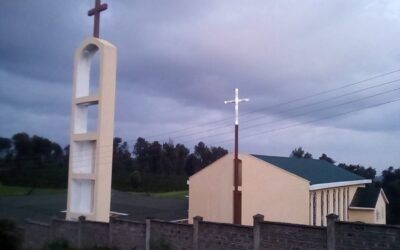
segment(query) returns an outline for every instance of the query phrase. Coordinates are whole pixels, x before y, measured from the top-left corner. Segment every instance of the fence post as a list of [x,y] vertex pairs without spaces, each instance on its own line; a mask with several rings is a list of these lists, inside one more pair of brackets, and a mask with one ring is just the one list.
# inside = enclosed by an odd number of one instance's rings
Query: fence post
[[146,250],[150,250],[151,244],[151,218],[146,218],[146,236],[145,240],[146,240],[145,244]]
[[199,222],[203,221],[203,218],[199,216],[197,216],[193,218],[193,250],[198,250],[199,248],[199,230]]
[[80,249],[82,246],[82,236],[81,238],[82,230],[82,224],[85,222],[86,218],[85,216],[79,216],[78,219],[78,244],[77,244]]
[[54,233],[54,222],[56,218],[57,217],[51,217],[51,221],[49,225],[49,237],[48,235],[49,242],[51,242],[55,240]]
[[113,233],[113,225],[115,218],[115,217],[110,216],[110,218],[108,226],[108,246],[112,246],[113,244],[112,231]]
[[327,250],[335,250],[336,248],[335,229],[336,220],[337,222],[338,220],[338,215],[334,214],[330,214],[328,215],[327,216]]
[[264,221],[264,216],[260,214],[257,214],[253,216],[253,250],[259,250],[260,248],[260,230],[261,232],[260,227],[260,223]]

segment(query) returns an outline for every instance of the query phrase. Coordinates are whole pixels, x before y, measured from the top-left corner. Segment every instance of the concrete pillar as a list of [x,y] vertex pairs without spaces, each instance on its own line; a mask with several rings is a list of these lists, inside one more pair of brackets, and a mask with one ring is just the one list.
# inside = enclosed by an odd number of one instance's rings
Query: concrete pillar
[[151,244],[150,245],[151,237],[151,220],[152,219],[148,218],[146,220],[146,227],[145,244],[146,250],[150,250]]
[[108,226],[108,245],[111,246],[112,246],[113,239],[112,234],[113,228],[113,224],[115,220],[115,217],[111,217],[110,215],[110,218]]
[[193,250],[198,250],[199,248],[199,244],[198,246],[199,240],[199,223],[204,220],[203,219],[201,216],[197,216],[193,218]]
[[334,214],[330,214],[328,215],[327,216],[327,250],[335,250],[336,248],[336,244],[335,246],[336,241],[335,236],[335,225],[338,220],[339,216]]
[[[54,225],[54,221],[56,218],[57,217],[52,217],[51,220],[49,227],[49,237],[48,235],[49,242],[51,242],[55,240],[54,234],[54,230],[55,226]],[[27,221],[30,219],[25,220]]]
[[85,222],[86,218],[85,216],[79,216],[78,219],[78,241],[77,245],[80,249],[82,247],[82,243],[80,242],[82,242],[81,238],[82,224]]
[[260,240],[261,236],[260,223],[264,221],[264,216],[260,214],[258,214],[253,216],[253,250],[259,250],[260,248]]

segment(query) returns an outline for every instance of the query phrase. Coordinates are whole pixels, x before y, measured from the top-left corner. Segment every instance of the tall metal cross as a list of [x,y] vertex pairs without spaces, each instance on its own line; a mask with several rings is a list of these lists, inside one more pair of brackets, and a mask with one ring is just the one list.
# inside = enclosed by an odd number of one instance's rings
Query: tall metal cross
[[94,23],[93,36],[97,38],[99,38],[99,34],[100,18],[100,12],[105,11],[108,7],[109,6],[105,3],[101,4],[101,0],[96,0],[95,3],[95,7],[92,9],[88,11],[88,16],[93,16],[94,14]]
[[239,190],[239,170],[238,147],[238,141],[239,119],[239,103],[242,102],[248,102],[249,98],[239,99],[239,91],[237,87],[235,90],[235,99],[233,100],[224,101],[225,104],[232,103],[236,104],[235,105],[235,136],[234,169],[234,180],[233,203],[233,223],[236,224],[241,224],[241,193]]

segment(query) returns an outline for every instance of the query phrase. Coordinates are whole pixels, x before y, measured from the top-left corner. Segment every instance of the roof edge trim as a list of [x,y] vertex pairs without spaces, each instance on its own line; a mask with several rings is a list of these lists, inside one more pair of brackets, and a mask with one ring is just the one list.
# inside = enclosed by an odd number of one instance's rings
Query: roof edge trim
[[375,208],[363,207],[356,207],[350,206],[349,209],[358,210],[371,210],[371,211],[375,210]]
[[324,183],[318,184],[314,184],[309,186],[309,190],[316,190],[329,188],[345,186],[353,185],[364,184],[372,183],[372,180],[368,179],[363,180],[348,181],[338,182]]
[[383,198],[387,205],[388,203],[389,205],[389,201],[388,198],[387,198],[385,193],[383,189],[384,188],[381,188],[380,193],[382,194]]

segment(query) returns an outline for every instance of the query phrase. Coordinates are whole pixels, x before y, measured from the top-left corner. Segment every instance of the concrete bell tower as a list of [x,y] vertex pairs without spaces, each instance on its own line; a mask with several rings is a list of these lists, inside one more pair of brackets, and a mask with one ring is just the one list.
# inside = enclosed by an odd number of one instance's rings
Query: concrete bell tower
[[[95,15],[94,36],[85,40],[75,52],[72,99],[69,168],[67,209],[66,220],[77,220],[81,216],[93,221],[109,222],[110,213],[112,162],[115,95],[117,49],[113,44],[98,38],[100,11],[107,9],[107,5],[96,0],[96,7],[87,14]],[[90,71],[93,57],[97,52],[99,56],[99,78],[98,89],[96,93],[90,93]],[[97,126],[95,131],[89,131],[89,108],[97,105]]]

